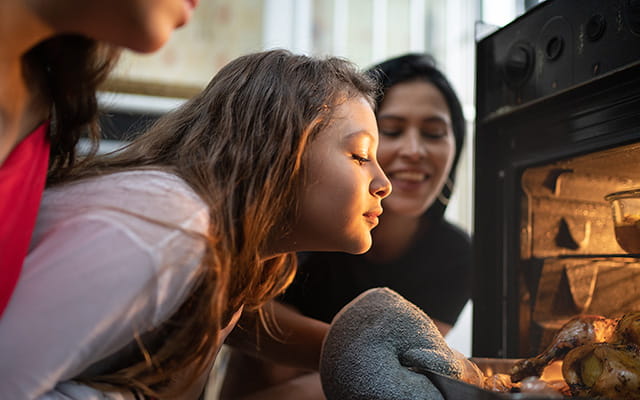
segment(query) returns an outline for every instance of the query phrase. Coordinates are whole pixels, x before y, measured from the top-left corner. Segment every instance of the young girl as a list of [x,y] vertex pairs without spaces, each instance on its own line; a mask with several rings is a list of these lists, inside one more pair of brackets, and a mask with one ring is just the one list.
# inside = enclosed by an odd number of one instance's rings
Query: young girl
[[30,240],[47,174],[48,167],[52,177],[60,177],[73,163],[76,143],[81,135],[88,131],[93,139],[99,137],[95,124],[97,117],[96,89],[104,80],[115,62],[120,46],[143,52],[152,52],[165,43],[173,30],[187,22],[196,2],[189,0],[114,0],[110,1],[60,0],[53,1],[31,0],[3,0],[0,4],[0,149],[0,276],[0,317],[9,300],[20,273]]
[[471,294],[471,249],[469,235],[445,219],[444,214],[455,183],[455,174],[465,135],[465,122],[461,105],[452,86],[430,56],[422,54],[406,54],[386,61],[371,68],[369,72],[380,77],[384,94],[378,97],[376,114],[380,136],[380,144],[377,155],[383,169],[393,184],[394,192],[384,201],[385,213],[373,234],[374,244],[369,252],[361,257],[338,253],[316,253],[308,255],[294,284],[287,292],[286,300],[310,316],[328,322],[348,302],[369,288],[386,286],[396,291],[426,312],[434,321],[443,335],[447,334],[454,324]]
[[[296,250],[364,252],[371,246],[370,230],[377,225],[382,199],[390,193],[390,184],[376,161],[378,135],[371,99],[376,87],[349,63],[335,58],[320,60],[276,50],[240,57],[223,68],[202,93],[177,110],[160,119],[152,128],[123,151],[74,169],[66,179],[45,193],[31,249],[13,300],[0,324],[0,393],[11,398],[36,398],[63,394],[72,398],[87,396],[97,390],[121,394],[134,392],[152,396],[189,398],[201,394],[203,380],[221,344],[243,311],[257,310],[288,286],[296,270]],[[309,353],[283,352],[276,346],[264,346],[279,361],[296,361],[298,365],[316,370],[324,324],[308,346],[299,345]]]
[[[385,212],[373,233],[373,247],[364,255],[327,252],[315,252],[303,255],[298,275],[285,294],[284,300],[305,315],[326,322],[331,322],[336,313],[362,292],[375,287],[389,287],[422,309],[432,318],[443,335],[451,329],[470,296],[471,252],[469,235],[443,218],[455,179],[455,172],[465,135],[465,122],[461,105],[451,85],[430,56],[422,54],[406,54],[386,61],[371,68],[368,72],[381,80],[383,90],[376,100],[376,113],[380,138],[378,158],[383,169],[393,183],[394,191],[384,202]],[[223,391],[223,399],[234,399],[253,392],[253,398],[270,399],[296,399],[302,397],[298,391],[302,388],[305,398],[324,399],[318,375],[277,366],[233,351]],[[250,384],[241,380],[247,374],[254,376]]]

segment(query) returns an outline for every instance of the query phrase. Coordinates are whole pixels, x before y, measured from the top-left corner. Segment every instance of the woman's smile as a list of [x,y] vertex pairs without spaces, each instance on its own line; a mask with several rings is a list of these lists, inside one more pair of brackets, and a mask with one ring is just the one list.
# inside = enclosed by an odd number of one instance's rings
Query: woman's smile
[[387,173],[393,187],[398,191],[405,192],[415,192],[425,187],[431,180],[431,174],[423,171],[415,170],[397,170],[399,171]]

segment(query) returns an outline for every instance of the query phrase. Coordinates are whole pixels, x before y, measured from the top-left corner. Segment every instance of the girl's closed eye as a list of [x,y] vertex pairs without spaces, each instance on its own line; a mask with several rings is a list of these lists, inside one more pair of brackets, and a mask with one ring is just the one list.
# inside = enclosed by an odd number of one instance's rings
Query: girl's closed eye
[[353,159],[357,161],[360,165],[364,165],[366,163],[371,161],[371,160],[365,157],[363,157],[357,154],[353,153],[352,156]]
[[373,138],[369,132],[359,131],[348,135],[345,141],[345,149],[347,154],[360,165],[363,165],[373,160],[371,156],[375,154],[375,149],[372,142]]

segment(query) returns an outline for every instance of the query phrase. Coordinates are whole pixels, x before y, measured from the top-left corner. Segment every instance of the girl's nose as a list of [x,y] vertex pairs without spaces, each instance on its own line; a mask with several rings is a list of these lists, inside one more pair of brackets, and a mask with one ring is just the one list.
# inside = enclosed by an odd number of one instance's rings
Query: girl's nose
[[371,194],[380,198],[383,199],[389,195],[392,190],[392,186],[390,181],[385,174],[377,162],[376,163],[375,174],[373,179],[370,185],[370,190]]

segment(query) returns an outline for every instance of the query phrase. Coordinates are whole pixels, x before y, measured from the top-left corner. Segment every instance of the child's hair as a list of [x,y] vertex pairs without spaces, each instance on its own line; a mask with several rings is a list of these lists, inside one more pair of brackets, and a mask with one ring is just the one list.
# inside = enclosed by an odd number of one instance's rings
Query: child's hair
[[372,104],[378,87],[350,62],[336,58],[322,59],[293,54],[282,49],[241,56],[222,68],[203,91],[174,112],[168,114],[122,151],[110,157],[100,157],[73,171],[70,180],[136,168],[151,168],[171,171],[184,179],[210,207],[209,247],[203,262],[199,284],[187,301],[171,320],[171,329],[161,347],[151,350],[151,360],[161,368],[151,368],[150,363],[144,361],[99,380],[138,387],[150,393],[145,387],[160,388],[177,371],[190,365],[194,380],[211,360],[217,347],[219,329],[227,324],[233,312],[244,304],[246,310],[257,310],[284,290],[292,280],[296,270],[295,254],[287,254],[265,259],[263,251],[271,236],[285,234],[298,213],[300,195],[305,179],[305,152],[311,140],[331,122],[337,105],[351,98],[363,97]]
[[86,135],[92,142],[91,152],[95,152],[100,135],[98,127],[98,104],[96,98],[96,90],[105,80],[119,58],[120,51],[118,47],[91,39],[81,35],[68,34],[55,36],[38,44],[23,56],[23,73],[32,91],[40,96],[40,100],[50,107],[51,124],[49,134],[51,149],[49,168],[49,182],[60,181],[76,160],[76,146],[81,136]]

